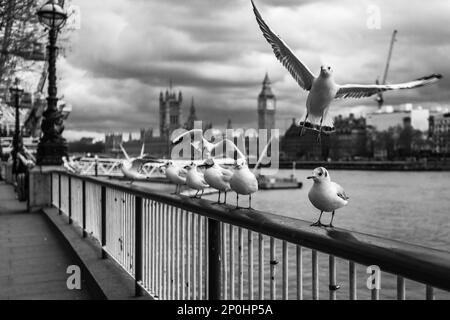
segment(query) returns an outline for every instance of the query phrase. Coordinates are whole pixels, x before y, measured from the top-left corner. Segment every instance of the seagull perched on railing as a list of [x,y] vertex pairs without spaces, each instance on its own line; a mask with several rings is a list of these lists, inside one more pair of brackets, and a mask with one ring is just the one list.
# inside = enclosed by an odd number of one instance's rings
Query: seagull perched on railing
[[336,84],[333,78],[333,69],[329,66],[321,66],[320,72],[319,76],[315,76],[306,65],[302,63],[284,41],[271,30],[262,18],[253,1],[252,2],[253,10],[258,24],[265,38],[272,47],[276,57],[290,73],[302,89],[309,91],[306,104],[306,113],[299,123],[302,126],[301,135],[303,135],[305,127],[319,131],[318,138],[319,142],[322,131],[329,132],[334,131],[332,119],[328,114],[329,107],[334,99],[347,98],[360,98],[372,96],[381,92],[391,90],[410,89],[434,83],[443,77],[439,74],[434,74],[409,82],[398,84],[376,85],[368,85],[350,84],[342,85]]
[[201,198],[204,192],[205,187],[206,188],[210,186],[206,183],[206,182],[202,173],[197,170],[197,165],[193,162],[189,165],[184,167],[187,170],[186,181],[187,186],[197,191],[193,198],[196,198],[199,192],[202,191],[202,193],[199,198]]
[[258,182],[255,174],[258,168],[265,156],[267,152],[269,146],[274,138],[274,135],[270,140],[262,151],[256,164],[252,171],[249,168],[247,163],[246,158],[242,152],[236,147],[239,157],[236,161],[234,168],[233,174],[230,180],[230,186],[232,190],[236,192],[236,208],[239,208],[239,195],[249,195],[249,205],[248,209],[251,209],[251,198],[252,194],[258,191]]
[[335,210],[347,205],[349,197],[345,193],[344,189],[339,184],[332,182],[328,172],[324,167],[319,167],[314,170],[312,176],[306,177],[309,179],[313,179],[314,182],[308,194],[309,199],[313,205],[315,207],[321,211],[318,221],[312,224],[312,226],[326,226],[321,223],[321,219],[323,212],[332,212],[332,216],[330,224],[328,226],[333,228],[333,222]]
[[206,169],[204,173],[204,178],[206,182],[211,187],[219,191],[217,204],[221,204],[220,199],[221,192],[224,192],[225,196],[224,197],[224,205],[226,201],[227,192],[231,190],[230,183],[231,178],[234,173],[230,170],[223,168],[213,161],[215,160],[211,158],[206,160],[204,165]]
[[160,166],[160,169],[165,168],[165,174],[167,178],[167,179],[177,186],[176,187],[174,194],[179,194],[181,190],[181,186],[186,184],[186,176],[185,178],[186,173],[187,173],[185,169],[175,165],[171,160]]

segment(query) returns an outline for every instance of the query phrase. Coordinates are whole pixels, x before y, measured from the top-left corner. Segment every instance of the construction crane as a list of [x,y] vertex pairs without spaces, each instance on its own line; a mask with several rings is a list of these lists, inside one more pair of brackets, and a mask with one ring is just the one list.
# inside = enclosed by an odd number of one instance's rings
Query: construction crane
[[[393,30],[392,36],[389,49],[388,54],[387,60],[383,75],[381,84],[383,85],[386,84],[386,81],[392,55],[394,44],[396,40],[397,30]],[[377,95],[376,100],[378,104],[378,108],[381,109],[383,105],[384,101],[383,96],[381,90]],[[380,84],[379,79],[377,79],[375,84]]]

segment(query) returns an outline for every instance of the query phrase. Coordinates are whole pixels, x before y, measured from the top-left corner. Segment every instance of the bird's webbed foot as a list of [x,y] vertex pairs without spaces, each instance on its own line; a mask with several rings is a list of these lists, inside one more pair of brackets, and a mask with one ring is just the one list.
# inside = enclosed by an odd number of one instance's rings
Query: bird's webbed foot
[[326,226],[323,224],[319,221],[316,222],[311,224],[311,226],[315,226],[319,227]]

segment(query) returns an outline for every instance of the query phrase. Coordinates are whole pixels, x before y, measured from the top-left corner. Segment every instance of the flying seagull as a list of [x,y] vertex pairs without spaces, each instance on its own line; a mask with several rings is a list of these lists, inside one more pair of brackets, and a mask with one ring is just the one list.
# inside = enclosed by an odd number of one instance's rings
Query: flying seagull
[[265,38],[272,47],[276,57],[289,72],[302,89],[309,91],[306,104],[306,113],[299,123],[302,126],[301,135],[303,134],[306,127],[319,131],[318,141],[322,132],[330,132],[334,131],[333,123],[331,118],[328,114],[329,106],[334,99],[351,98],[358,98],[369,97],[384,91],[416,88],[436,82],[443,77],[439,74],[434,74],[412,81],[398,84],[378,85],[368,85],[350,84],[342,85],[336,84],[333,78],[333,69],[329,66],[321,66],[319,76],[315,76],[306,65],[302,63],[284,41],[271,30],[262,18],[253,1],[251,0],[255,16],[258,24]]

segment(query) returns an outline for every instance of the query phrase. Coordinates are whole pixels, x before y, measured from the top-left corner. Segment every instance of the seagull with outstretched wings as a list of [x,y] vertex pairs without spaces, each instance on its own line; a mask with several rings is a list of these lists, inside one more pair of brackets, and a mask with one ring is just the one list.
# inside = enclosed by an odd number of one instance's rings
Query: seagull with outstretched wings
[[398,84],[374,85],[366,85],[352,84],[340,85],[336,83],[333,78],[333,69],[329,66],[321,66],[319,76],[315,76],[306,65],[302,63],[284,41],[271,30],[262,18],[253,1],[251,0],[253,6],[253,10],[258,24],[265,38],[271,46],[276,57],[290,73],[294,79],[302,89],[309,91],[306,104],[306,113],[299,123],[302,127],[301,136],[304,132],[305,127],[319,131],[318,140],[320,140],[320,134],[334,131],[333,122],[331,118],[328,114],[329,106],[334,99],[349,98],[359,98],[368,97],[385,91],[416,88],[437,82],[437,81],[443,77],[439,74],[435,74],[412,81]]

